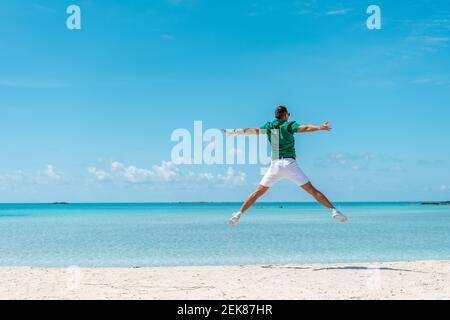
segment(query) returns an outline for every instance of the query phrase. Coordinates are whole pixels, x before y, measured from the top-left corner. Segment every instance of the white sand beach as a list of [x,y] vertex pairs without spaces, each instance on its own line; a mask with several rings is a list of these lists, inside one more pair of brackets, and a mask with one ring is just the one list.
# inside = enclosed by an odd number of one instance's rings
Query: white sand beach
[[450,261],[417,261],[415,262],[320,264],[293,265],[190,267],[128,268],[54,269],[50,268],[6,267],[0,268],[0,299],[168,299],[172,300],[185,299],[222,299],[226,300],[243,299],[284,299],[289,300],[312,299],[450,299]]

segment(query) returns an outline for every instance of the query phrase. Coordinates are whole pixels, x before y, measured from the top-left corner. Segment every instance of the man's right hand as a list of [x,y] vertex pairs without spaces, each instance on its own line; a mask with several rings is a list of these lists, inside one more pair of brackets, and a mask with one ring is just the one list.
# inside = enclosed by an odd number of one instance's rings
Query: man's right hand
[[329,131],[333,129],[330,126],[330,121],[326,121],[320,126],[320,130],[322,130]]

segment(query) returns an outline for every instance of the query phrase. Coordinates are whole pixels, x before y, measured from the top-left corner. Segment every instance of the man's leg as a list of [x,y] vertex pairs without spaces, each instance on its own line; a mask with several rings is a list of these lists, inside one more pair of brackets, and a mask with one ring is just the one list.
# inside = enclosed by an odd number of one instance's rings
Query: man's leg
[[241,208],[230,220],[230,225],[233,226],[237,224],[242,214],[246,211],[263,195],[264,195],[269,188],[262,185],[258,185],[256,191],[251,194],[244,203]]
[[331,202],[327,199],[325,195],[324,195],[311,184],[311,182],[309,182],[302,186],[303,189],[311,195],[320,203],[326,207],[330,209],[334,209],[335,208]]
[[333,218],[341,222],[345,222],[348,220],[347,217],[337,210],[335,208],[333,204],[318,190],[309,182],[302,186],[302,188],[310,194],[320,203],[331,210]]
[[264,195],[269,188],[259,184],[255,192],[252,193],[247,199],[242,206],[240,210],[241,213],[243,213],[249,209],[262,195]]

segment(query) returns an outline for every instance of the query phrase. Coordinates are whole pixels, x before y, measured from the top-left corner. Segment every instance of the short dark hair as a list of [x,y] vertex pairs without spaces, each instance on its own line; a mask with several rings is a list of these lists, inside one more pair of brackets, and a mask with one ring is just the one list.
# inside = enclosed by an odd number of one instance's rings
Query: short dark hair
[[282,119],[287,113],[288,115],[288,109],[284,106],[278,106],[275,111],[275,118],[278,119]]

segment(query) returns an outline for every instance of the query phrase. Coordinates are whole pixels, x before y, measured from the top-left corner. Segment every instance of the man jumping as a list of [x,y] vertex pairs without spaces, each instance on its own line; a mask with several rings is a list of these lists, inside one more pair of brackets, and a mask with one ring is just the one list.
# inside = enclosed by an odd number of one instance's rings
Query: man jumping
[[270,143],[272,147],[272,160],[271,165],[258,186],[255,192],[252,193],[244,203],[239,211],[232,216],[229,222],[230,226],[235,226],[241,217],[260,197],[266,193],[269,188],[277,182],[283,179],[291,180],[310,194],[320,203],[331,210],[332,217],[338,221],[343,222],[347,221],[347,217],[338,211],[330,201],[318,190],[314,187],[298,165],[296,161],[295,140],[295,133],[313,132],[322,130],[331,131],[329,120],[320,126],[310,125],[300,125],[293,121],[289,121],[290,114],[285,106],[278,106],[275,111],[275,120],[267,123],[259,128],[249,128],[233,130],[224,130],[228,135],[241,134],[247,135],[254,134],[267,134]]

